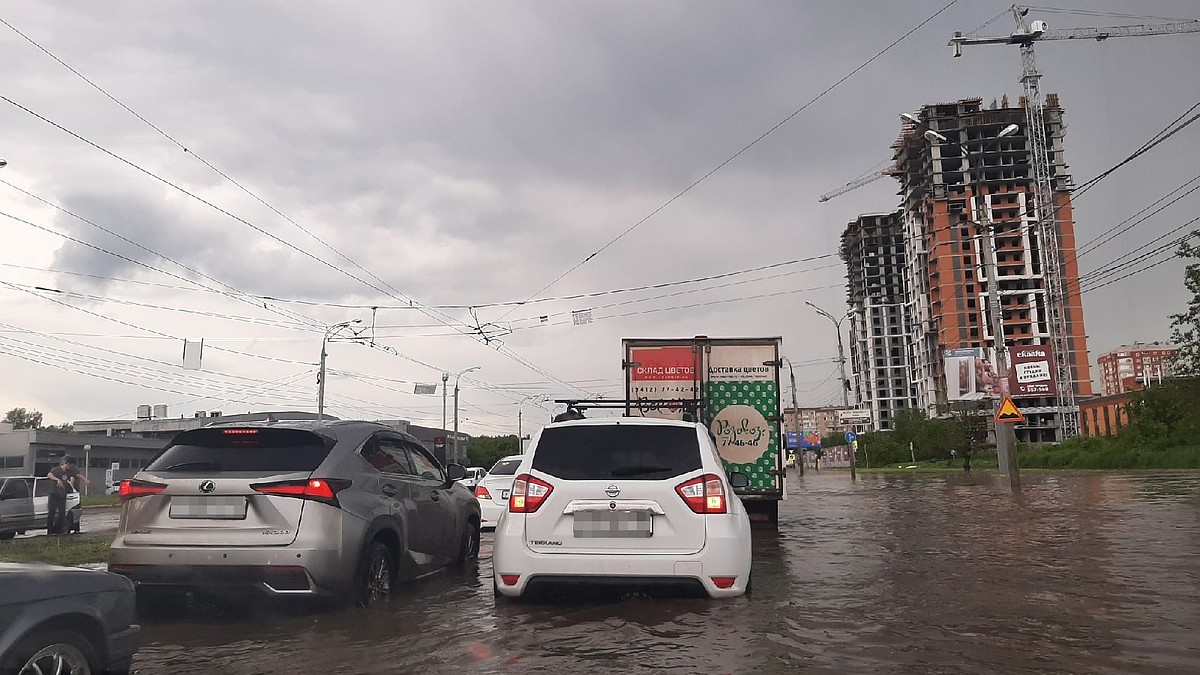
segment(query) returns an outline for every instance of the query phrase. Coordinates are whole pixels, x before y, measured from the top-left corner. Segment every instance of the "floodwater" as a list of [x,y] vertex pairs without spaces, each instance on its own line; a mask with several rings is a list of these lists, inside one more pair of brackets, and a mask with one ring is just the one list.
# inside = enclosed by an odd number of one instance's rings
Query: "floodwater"
[[1072,475],[1026,473],[1022,493],[1013,495],[1004,476],[955,474],[865,475],[854,485],[845,472],[826,472],[792,479],[777,531],[755,527],[753,595],[727,601],[626,599],[553,605],[496,604],[491,591],[490,535],[485,535],[480,564],[466,572],[445,572],[420,580],[384,609],[270,613],[266,617],[191,610],[145,621],[142,647],[133,664],[140,673],[653,673],[1200,673],[1200,474]]

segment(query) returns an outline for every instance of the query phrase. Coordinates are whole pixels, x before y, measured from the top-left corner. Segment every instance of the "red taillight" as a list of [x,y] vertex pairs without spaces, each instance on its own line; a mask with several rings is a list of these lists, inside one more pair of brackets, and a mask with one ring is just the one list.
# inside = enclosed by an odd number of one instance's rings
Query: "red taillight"
[[166,489],[167,485],[132,479],[127,479],[120,482],[118,493],[118,501],[123,502],[139,497],[160,494]]
[[474,495],[479,498],[487,499],[491,499],[490,493],[485,486],[480,485],[475,488]]
[[724,484],[719,476],[712,474],[706,474],[681,484],[676,487],[677,492],[693,512],[700,514],[722,514],[727,513],[727,500],[725,495]]
[[732,587],[736,580],[736,577],[719,577],[715,576],[710,578],[713,581],[714,585],[721,589],[727,589]]
[[513,586],[519,581],[520,575],[510,574],[501,574],[500,577],[502,583],[507,586]]
[[553,486],[546,482],[527,474],[520,474],[514,481],[509,500],[509,513],[533,513],[537,511],[553,491]]
[[237,428],[233,429],[225,429],[221,432],[226,435],[251,435],[258,434],[260,430],[253,428]]
[[337,479],[308,479],[310,480],[286,481],[271,483],[251,484],[249,487],[259,493],[276,496],[293,497],[321,502],[337,506],[339,505],[336,496],[337,492],[350,486],[352,482],[347,480]]

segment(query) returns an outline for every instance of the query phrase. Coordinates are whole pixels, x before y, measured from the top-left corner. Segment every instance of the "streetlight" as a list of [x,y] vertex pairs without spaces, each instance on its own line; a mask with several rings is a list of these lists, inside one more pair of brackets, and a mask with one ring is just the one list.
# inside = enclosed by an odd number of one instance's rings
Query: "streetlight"
[[450,375],[444,371],[442,375],[443,393],[443,411],[441,430],[445,433],[447,425],[447,383]]
[[326,347],[327,343],[337,332],[354,324],[362,323],[361,318],[328,326],[325,329],[322,341],[318,380],[318,420],[323,420],[327,352]]
[[788,365],[791,389],[792,415],[792,429],[797,438],[797,449],[799,456],[798,466],[801,478],[804,474],[804,452],[802,447],[800,447],[800,432],[798,422],[798,410],[796,381],[792,363],[788,357],[784,356],[782,358]]
[[[84,496],[89,495],[90,489],[89,491],[90,479],[89,475],[90,469],[90,451],[92,448],[91,444],[85,444],[83,447],[85,456],[85,460],[84,464],[85,468],[84,473]],[[0,168],[3,168],[3,160],[0,158]]]
[[462,370],[458,372],[455,377],[454,402],[454,417],[453,440],[452,453],[453,461],[461,461],[458,450],[459,416],[459,382],[462,375],[467,373],[476,371],[481,369],[480,365]]
[[[973,189],[972,198],[980,221],[974,223],[983,235],[988,279],[988,304],[992,322],[993,340],[997,357],[997,374],[1002,386],[1008,379],[1009,366],[999,285],[998,265],[995,238],[995,228],[981,190]],[[1015,488],[1020,486],[1019,468],[1015,452],[1015,429],[1011,423],[997,423],[995,434],[999,468],[1009,474],[1011,485]],[[927,127],[922,136],[931,143],[946,143],[957,147],[968,160],[973,183],[982,181],[982,176],[976,175],[976,167],[983,163],[967,147],[928,127],[913,115],[901,112],[901,120]],[[1009,124],[1002,129],[992,141],[1015,134],[1019,129],[1018,124]],[[993,400],[993,413],[998,412],[1002,399],[998,397]]]
[[527,402],[532,402],[539,404],[547,400],[546,395],[529,395],[522,399],[518,404],[518,432],[517,436],[518,444],[518,454],[524,454],[524,443],[525,437],[523,433],[523,405]]
[[[835,326],[837,336],[838,358],[840,374],[840,384],[843,409],[849,409],[848,392],[848,383],[845,370],[845,361],[843,340],[841,332],[841,323],[850,316],[852,312],[848,312],[840,318],[836,318],[807,299],[805,303],[823,316],[829,319]],[[856,461],[854,451],[851,447],[850,459],[851,479],[856,480]]]

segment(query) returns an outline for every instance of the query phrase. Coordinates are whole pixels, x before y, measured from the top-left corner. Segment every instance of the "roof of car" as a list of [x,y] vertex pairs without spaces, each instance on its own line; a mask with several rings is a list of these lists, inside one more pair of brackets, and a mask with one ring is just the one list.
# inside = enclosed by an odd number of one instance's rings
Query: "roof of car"
[[406,433],[394,427],[376,422],[361,420],[276,420],[265,421],[259,420],[256,421],[217,423],[206,425],[206,429],[226,427],[251,428],[276,428],[310,430],[336,430],[340,428],[351,428],[372,427],[404,434]]
[[624,416],[620,417],[590,418],[551,423],[546,428],[577,426],[597,426],[630,425],[673,426],[694,428],[701,425],[695,422],[660,418],[631,416]]

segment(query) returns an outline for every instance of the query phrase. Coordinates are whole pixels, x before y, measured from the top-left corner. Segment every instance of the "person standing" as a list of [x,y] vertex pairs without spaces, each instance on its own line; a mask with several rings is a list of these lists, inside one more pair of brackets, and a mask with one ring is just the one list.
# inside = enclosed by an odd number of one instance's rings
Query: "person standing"
[[75,460],[71,455],[65,455],[62,459],[60,465],[51,469],[47,476],[53,481],[48,499],[47,534],[60,534],[66,518],[66,506],[67,486],[69,482],[78,492],[80,480],[85,486],[89,483],[88,479],[78,471]]

